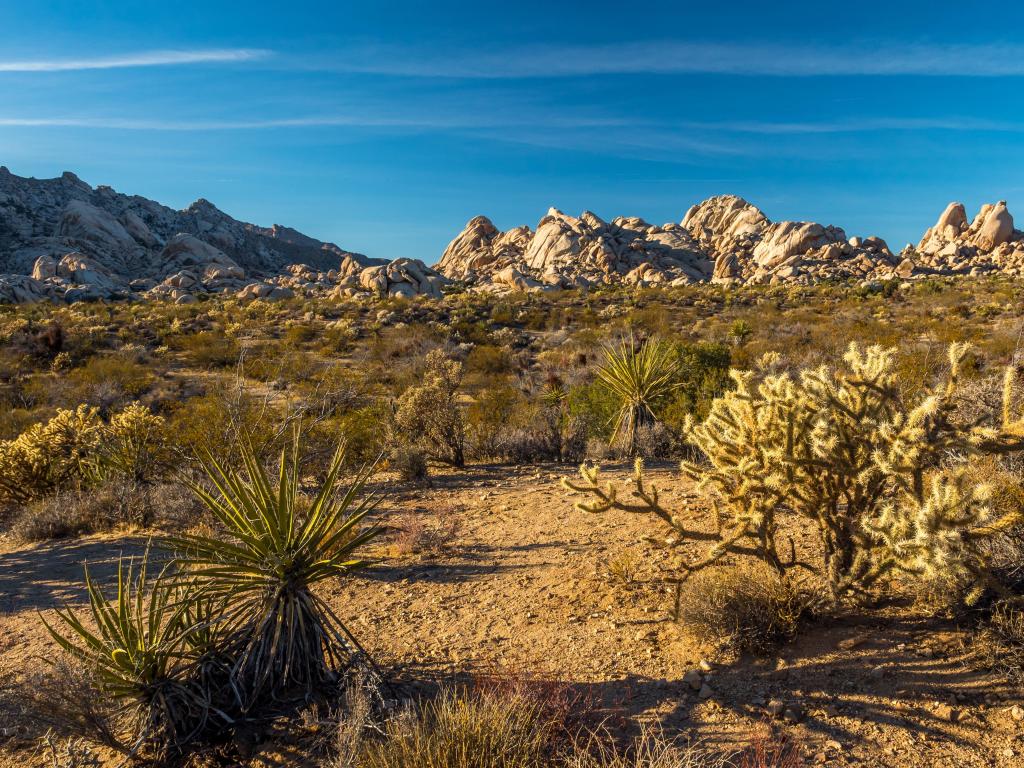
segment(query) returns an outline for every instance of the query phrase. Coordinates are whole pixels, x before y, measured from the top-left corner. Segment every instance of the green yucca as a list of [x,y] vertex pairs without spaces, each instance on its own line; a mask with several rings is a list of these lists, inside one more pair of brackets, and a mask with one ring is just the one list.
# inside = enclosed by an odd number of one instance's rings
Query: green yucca
[[207,723],[210,711],[206,693],[190,679],[191,659],[188,645],[191,623],[183,620],[189,601],[188,584],[171,578],[165,568],[150,585],[147,580],[148,552],[136,574],[130,562],[119,561],[116,598],[106,598],[85,567],[85,582],[94,629],[90,628],[69,608],[56,610],[56,615],[69,631],[63,634],[43,618],[43,622],[57,643],[94,673],[100,689],[122,705],[122,711],[131,736],[117,745],[132,755],[144,750],[161,754],[170,749],[181,749],[200,733]]
[[654,407],[677,387],[678,363],[671,347],[663,341],[651,339],[638,343],[631,339],[621,341],[618,346],[606,349],[604,361],[597,371],[598,380],[621,402],[613,428],[612,442],[624,448],[629,455],[636,455],[638,429],[653,425],[656,421]]
[[261,697],[311,692],[358,652],[359,645],[327,604],[312,589],[316,583],[335,576],[346,575],[367,564],[352,555],[381,531],[377,526],[361,528],[362,521],[377,503],[372,495],[358,501],[371,469],[364,469],[343,493],[338,490],[344,450],[336,451],[318,495],[307,505],[299,489],[300,475],[297,437],[290,451],[282,450],[277,481],[273,482],[248,442],[240,445],[243,472],[227,467],[208,454],[203,464],[212,492],[196,484],[191,487],[224,528],[224,536],[187,535],[171,537],[164,542],[174,550],[181,570],[200,583],[227,638],[227,650],[232,659],[231,681],[247,710]]

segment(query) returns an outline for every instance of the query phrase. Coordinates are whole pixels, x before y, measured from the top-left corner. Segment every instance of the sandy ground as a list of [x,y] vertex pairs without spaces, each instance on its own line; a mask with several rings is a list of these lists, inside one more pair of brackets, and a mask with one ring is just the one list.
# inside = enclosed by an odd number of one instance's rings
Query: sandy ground
[[[334,607],[379,663],[403,680],[442,680],[497,668],[567,681],[610,717],[658,720],[667,731],[725,746],[737,744],[764,718],[767,702],[778,699],[799,714],[799,722],[782,724],[803,743],[808,763],[835,766],[1024,766],[1024,724],[1013,719],[1011,707],[1024,704],[1024,693],[968,668],[957,627],[902,606],[848,614],[808,627],[797,640],[767,659],[719,660],[670,618],[671,596],[661,577],[667,554],[644,540],[663,531],[652,517],[610,512],[598,516],[578,511],[557,481],[568,470],[560,465],[535,468],[479,467],[437,474],[431,488],[392,491],[380,512],[389,521],[403,526],[420,517],[426,529],[443,531],[444,545],[431,552],[410,555],[392,541],[378,545],[384,562],[345,582],[325,586]],[[139,537],[95,536],[31,546],[6,545],[0,554],[0,673],[19,673],[57,651],[39,621],[38,612],[81,601],[81,563],[87,560],[98,579],[110,578],[120,552],[138,552],[144,544]],[[664,495],[699,524],[709,525],[703,503],[666,467],[651,472],[662,487],[676,489]],[[14,737],[0,747],[0,765],[48,765],[32,746]],[[704,700],[681,678],[704,659],[714,666],[704,680],[714,694]],[[628,584],[609,575],[610,562],[628,560],[637,572]],[[290,764],[285,752],[269,750],[254,764]],[[795,531],[800,546],[807,546],[809,532]],[[624,475],[621,469],[605,473],[610,480]]]

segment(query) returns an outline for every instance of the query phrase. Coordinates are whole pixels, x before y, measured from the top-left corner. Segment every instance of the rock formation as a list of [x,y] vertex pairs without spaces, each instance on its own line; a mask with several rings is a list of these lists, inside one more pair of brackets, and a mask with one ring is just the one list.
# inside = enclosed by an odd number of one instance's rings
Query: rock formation
[[951,203],[918,243],[895,255],[879,237],[848,237],[842,228],[810,222],[771,221],[760,209],[737,196],[721,195],[692,206],[679,223],[653,225],[637,217],[618,217],[608,222],[588,210],[575,218],[552,207],[534,229],[522,225],[502,232],[485,216],[475,216],[448,246],[434,269],[415,259],[379,260],[349,252],[278,224],[268,228],[237,221],[202,198],[180,212],[138,196],[123,195],[107,187],[92,188],[70,172],[48,181],[19,177],[0,166],[0,303],[151,298],[186,303],[210,293],[233,295],[242,300],[276,300],[296,296],[439,297],[453,280],[473,290],[497,292],[562,290],[607,285],[683,285],[702,282],[752,284],[810,284],[823,281],[872,281],[993,272],[1024,276],[1024,233],[1016,230],[1005,202],[984,206],[970,223],[963,204]]
[[[848,239],[841,228],[809,222],[771,222],[763,212],[737,196],[718,196],[691,207],[679,224],[652,225],[639,218],[619,217],[608,223],[589,211],[574,219],[552,208],[533,231],[520,227],[501,234],[486,217],[475,217],[446,250],[437,268],[446,276],[475,284],[481,290],[552,290],[561,287],[583,287],[596,284],[677,285],[709,281],[767,283],[783,281],[805,283],[826,279],[857,279],[893,276],[900,261],[880,238]],[[499,256],[494,244],[504,244]]]

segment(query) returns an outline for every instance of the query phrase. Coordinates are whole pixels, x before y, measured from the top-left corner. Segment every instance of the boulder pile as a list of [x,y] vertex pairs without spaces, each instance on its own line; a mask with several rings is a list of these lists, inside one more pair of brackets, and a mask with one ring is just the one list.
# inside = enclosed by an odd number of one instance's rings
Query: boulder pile
[[552,208],[533,231],[521,226],[502,233],[485,217],[475,217],[451,243],[436,266],[445,276],[473,284],[476,289],[502,292],[513,290],[555,290],[561,288],[620,283],[643,286],[660,284],[677,285],[705,282],[728,283],[810,283],[824,280],[881,279],[895,276],[903,258],[895,256],[880,237],[848,238],[841,228],[809,222],[771,222],[763,212],[739,197],[728,195],[711,198],[690,208],[680,223],[652,225],[636,217],[619,217],[608,223],[589,211],[576,219]]

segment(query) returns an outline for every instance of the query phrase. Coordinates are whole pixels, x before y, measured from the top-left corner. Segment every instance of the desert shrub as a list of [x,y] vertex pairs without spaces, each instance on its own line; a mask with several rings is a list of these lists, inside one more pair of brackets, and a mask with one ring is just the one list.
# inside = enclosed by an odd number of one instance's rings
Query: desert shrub
[[420,384],[409,387],[399,397],[394,419],[395,443],[420,444],[434,459],[460,467],[464,465],[465,426],[462,413],[457,403],[458,388],[461,382],[462,368],[461,364],[448,358],[441,350],[434,350],[427,355],[425,370]]
[[283,340],[286,344],[291,345],[300,346],[314,340],[318,335],[317,329],[310,324],[302,323],[303,324],[296,323],[287,327],[283,335]]
[[541,768],[547,763],[547,749],[551,726],[541,717],[536,703],[529,699],[495,695],[479,691],[463,692],[450,690],[423,704],[418,710],[410,708],[385,724],[382,739],[366,740],[360,747],[355,765],[366,768]]
[[616,396],[599,382],[590,382],[569,387],[566,396],[567,406],[569,414],[580,422],[588,438],[609,441],[619,404]]
[[617,400],[618,408],[610,441],[629,456],[637,456],[638,430],[656,423],[656,413],[678,385],[677,376],[678,364],[670,346],[658,340],[639,342],[630,339],[607,349],[603,362],[597,371],[597,378]]
[[[683,462],[682,470],[721,500],[718,539],[701,559],[680,562],[685,576],[714,564],[727,553],[753,552],[782,575],[795,566],[822,575],[834,598],[863,592],[884,575],[897,571],[926,579],[942,573],[968,584],[967,601],[976,600],[987,588],[1001,589],[992,576],[984,542],[1018,525],[1024,517],[1019,506],[1001,513],[991,507],[989,487],[972,484],[962,463],[943,468],[939,464],[951,455],[993,454],[1022,449],[1024,427],[1015,416],[1012,395],[1013,371],[1008,372],[1003,418],[999,430],[954,421],[955,396],[967,347],[951,346],[949,377],[919,399],[908,399],[897,386],[893,351],[871,346],[866,352],[851,344],[841,371],[822,367],[795,375],[772,372],[771,358],[756,372],[732,372],[737,389],[716,400],[705,423],[689,422],[686,436],[707,458],[707,462]],[[637,463],[632,480],[634,501],[620,501],[614,486],[599,486],[596,467],[582,467],[583,483],[565,485],[597,500],[580,508],[599,513],[612,508],[655,514],[673,529],[677,542],[700,540],[705,534],[691,530],[660,503],[657,489],[644,481],[642,463]],[[818,527],[824,556],[821,563],[798,562],[791,542],[779,541],[778,515],[793,513]]]
[[586,435],[582,422],[568,416],[558,408],[550,405],[543,405],[530,410],[533,417],[528,426],[507,428],[499,434],[496,449],[502,459],[513,464],[528,464],[549,461],[580,461],[586,454]]
[[501,384],[483,389],[468,406],[465,415],[467,440],[471,454],[477,458],[486,459],[498,457],[501,453],[501,443],[504,433],[511,427],[522,426],[522,415],[530,406],[530,401],[520,389],[509,384]]
[[256,396],[242,386],[232,386],[226,382],[217,382],[204,394],[180,403],[169,415],[167,429],[173,447],[184,459],[209,450],[221,461],[234,461],[238,459],[238,447],[242,441],[249,441],[260,455],[271,454],[280,444],[282,434],[281,425],[284,420],[276,404]]
[[211,490],[197,483],[191,486],[221,527],[218,533],[169,535],[162,544],[175,553],[175,563],[204,589],[212,614],[219,617],[232,659],[231,682],[247,709],[262,700],[289,695],[308,696],[333,677],[340,666],[353,663],[360,653],[353,636],[312,587],[326,579],[348,575],[368,563],[353,558],[356,552],[379,533],[379,527],[362,525],[375,504],[373,496],[358,499],[371,470],[362,470],[344,493],[339,486],[345,451],[339,447],[316,496],[306,502],[300,493],[300,460],[297,432],[291,449],[280,453],[278,481],[273,481],[250,444],[243,441],[239,447],[243,470],[235,470],[208,454],[202,465]]
[[508,350],[503,347],[492,345],[476,345],[470,352],[466,359],[465,367],[467,373],[479,373],[488,376],[502,375],[512,371],[512,360]]
[[11,535],[20,541],[35,541],[107,531],[123,527],[147,526],[152,522],[152,509],[149,492],[133,483],[115,480],[92,488],[66,489],[28,504],[21,509],[11,527]]
[[168,346],[181,353],[185,360],[194,365],[205,368],[221,368],[235,365],[239,360],[241,350],[237,340],[218,330],[207,330],[194,333],[177,334],[168,340]]
[[426,479],[429,473],[427,458],[422,449],[418,445],[399,444],[392,450],[389,460],[389,466],[397,472],[401,480],[409,482],[420,482]]
[[130,401],[139,399],[153,385],[155,378],[151,369],[124,355],[116,354],[106,354],[90,357],[84,365],[62,374],[61,383],[68,400],[97,406],[105,411]]
[[737,653],[766,653],[795,636],[801,617],[808,605],[807,598],[787,580],[762,563],[731,566],[701,571],[683,585],[679,593],[678,616],[684,626],[700,640]]
[[684,429],[687,416],[692,415],[700,419],[705,417],[714,399],[720,396],[732,386],[729,372],[732,356],[730,348],[724,344],[700,342],[693,344],[676,344],[675,351],[678,361],[677,387],[660,413],[660,417],[673,431],[680,432]]
[[358,337],[358,330],[350,320],[344,319],[339,319],[327,325],[320,334],[320,352],[330,355],[348,353]]
[[388,437],[388,424],[391,413],[386,403],[381,401],[351,411],[340,417],[340,432],[346,436],[346,459],[360,465],[378,459],[385,448]]

